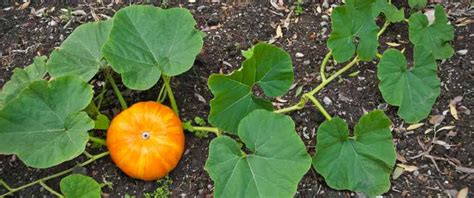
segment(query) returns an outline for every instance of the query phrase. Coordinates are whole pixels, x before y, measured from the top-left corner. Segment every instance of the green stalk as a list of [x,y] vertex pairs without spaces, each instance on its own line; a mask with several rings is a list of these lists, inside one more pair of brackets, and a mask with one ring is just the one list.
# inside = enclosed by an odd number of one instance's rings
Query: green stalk
[[304,99],[305,97],[305,95],[303,95],[302,99],[296,104],[292,106],[285,108],[273,111],[276,113],[286,113],[297,110],[303,109],[307,100],[308,99]]
[[390,22],[389,21],[385,21],[382,27],[377,34],[377,38],[381,36],[385,31],[390,24]]
[[44,183],[45,182],[40,181],[39,184],[48,191],[54,195],[60,198],[64,197],[63,195],[57,192]]
[[89,135],[89,140],[92,142],[96,143],[100,145],[105,146],[107,145],[105,140],[101,138],[95,137],[91,135]]
[[[73,171],[74,167],[69,169],[68,169],[58,173],[42,178],[24,185],[16,188],[12,188],[6,184],[3,180],[0,180],[0,182],[9,192],[2,195],[0,195],[0,197],[4,197],[12,194],[18,191],[25,189],[34,185],[39,184],[48,180],[56,178],[67,174]],[[79,166],[85,166],[103,157],[107,156],[109,153],[108,151],[93,156],[93,157],[86,161],[78,165]]]
[[160,90],[157,98],[157,102],[162,103],[166,97],[165,87],[166,87],[164,84],[164,82]]
[[115,94],[116,95],[123,110],[127,109],[128,107],[128,106],[123,97],[116,83],[111,74],[111,72],[107,71],[105,73],[107,79],[111,85]]
[[192,129],[190,130],[197,131],[211,132],[216,134],[216,136],[221,136],[222,134],[222,133],[218,128],[214,127],[206,127],[192,126]]
[[170,77],[163,75],[164,84],[166,89],[169,100],[170,100],[171,106],[174,112],[179,116],[179,113],[178,106],[177,106],[175,98],[170,85]]
[[317,106],[317,108],[327,120],[331,120],[332,118],[329,114],[317,99],[313,96],[312,95],[308,95],[308,97],[313,103],[316,108]]
[[326,55],[324,58],[322,63],[320,67],[320,74],[323,82],[324,81],[326,80],[325,68],[329,59],[330,58],[332,54],[332,50],[330,50]]
[[317,87],[311,91],[307,93],[312,96],[314,95],[323,88],[337,77],[341,75],[343,73],[349,69],[359,61],[358,56],[356,56],[353,60],[346,65],[328,78],[317,86]]

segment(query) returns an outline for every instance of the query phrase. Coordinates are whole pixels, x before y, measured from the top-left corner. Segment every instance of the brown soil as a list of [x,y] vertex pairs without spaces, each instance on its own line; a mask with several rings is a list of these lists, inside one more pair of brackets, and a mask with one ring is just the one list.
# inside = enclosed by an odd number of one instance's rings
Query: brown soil
[[[190,120],[197,116],[206,118],[209,111],[209,101],[213,98],[207,86],[207,79],[210,74],[222,72],[227,73],[239,67],[243,59],[240,51],[260,41],[269,41],[275,34],[275,26],[288,17],[288,12],[276,10],[268,4],[233,5],[217,4],[193,5],[185,5],[192,11],[200,29],[206,31],[205,45],[194,66],[190,71],[173,79],[173,86],[183,120]],[[69,7],[62,5],[35,5],[21,11],[15,7],[8,10],[0,9],[0,87],[9,79],[14,68],[28,65],[37,54],[48,55],[75,27],[86,21],[92,21],[90,10],[111,16],[115,10],[125,5],[115,5],[111,8],[102,8],[98,5]],[[457,162],[464,167],[473,167],[474,141],[474,116],[460,113],[460,119],[456,120],[447,112],[449,101],[457,96],[463,96],[464,100],[457,105],[474,111],[473,85],[474,45],[474,26],[470,24],[466,26],[456,27],[453,45],[456,51],[464,49],[469,50],[466,55],[455,54],[452,58],[439,64],[439,74],[442,81],[442,92],[432,110],[432,115],[446,115],[439,127],[451,125],[456,128],[438,132],[436,138],[454,146],[448,149],[440,145],[434,145],[430,155]],[[396,162],[419,167],[417,171],[404,173],[398,178],[392,181],[392,188],[386,195],[394,197],[407,196],[447,196],[465,187],[474,188],[474,175],[459,171],[446,161],[436,160],[437,169],[431,159],[426,157],[410,158],[424,151],[433,137],[433,132],[425,134],[426,130],[434,127],[427,120],[423,121],[426,125],[411,132],[404,130],[408,125],[396,116],[397,107],[384,108],[394,124],[393,134],[398,153],[405,158],[406,162]],[[299,16],[292,16],[289,28],[283,28],[283,37],[276,40],[275,44],[285,49],[292,55],[295,72],[296,86],[280,102],[282,107],[290,106],[299,100],[298,88],[302,87],[303,91],[309,91],[319,83],[319,66],[328,49],[325,44],[329,31],[329,21],[325,19],[325,8],[319,13],[316,5],[305,5],[305,12]],[[345,118],[352,127],[365,112],[382,107],[384,102],[377,87],[376,66],[378,59],[371,62],[363,63],[351,69],[339,79],[322,90],[317,96],[322,101],[326,101],[329,114]],[[213,137],[201,139],[186,132],[186,149],[180,165],[169,175],[174,182],[171,187],[174,197],[186,196],[193,197],[201,197],[211,195],[213,190],[213,184],[203,167],[208,154],[208,145]],[[126,194],[142,196],[144,192],[151,192],[159,186],[154,182],[145,182],[132,179],[124,175],[107,156],[78,171],[88,174],[101,183],[112,182],[112,186],[103,188],[104,196],[121,197]],[[0,178],[15,187],[71,167],[85,160],[83,156],[55,167],[42,170],[29,168],[13,156],[0,156]],[[310,154],[314,154],[315,130],[325,118],[316,110],[309,107],[290,114],[296,122],[297,130],[307,146]],[[312,169],[305,175],[298,188],[298,196],[304,197],[325,196],[356,196],[356,193],[332,190],[326,186],[322,177]],[[380,52],[387,47],[386,42],[398,42],[409,49],[406,23],[392,24],[382,37]],[[159,86],[144,92],[130,91],[121,86],[127,101],[131,104],[138,101],[155,99]],[[46,190],[37,185],[16,193],[15,197],[34,197],[51,196]],[[61,20],[61,8],[86,11],[87,16],[78,16],[65,28],[68,20]],[[104,113],[111,115],[117,114],[119,105],[110,91],[106,93],[108,104],[104,109]],[[39,10],[46,7],[46,13],[42,17],[32,16],[31,9]],[[453,24],[465,17],[474,20],[472,16],[462,15],[450,17]],[[58,191],[59,178],[45,182]],[[341,65],[328,65],[328,73],[334,72]],[[99,153],[102,149],[87,147],[91,153]],[[361,72],[356,76],[351,78],[348,74],[357,71]],[[303,53],[304,57],[296,58],[295,53]],[[6,189],[0,188],[0,194],[6,193]],[[101,81],[103,77],[99,76],[94,81]]]

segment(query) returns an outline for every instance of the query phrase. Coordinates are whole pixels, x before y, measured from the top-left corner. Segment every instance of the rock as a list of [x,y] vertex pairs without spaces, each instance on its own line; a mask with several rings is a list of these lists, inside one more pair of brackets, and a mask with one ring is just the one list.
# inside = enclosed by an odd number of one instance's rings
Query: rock
[[304,54],[300,52],[297,52],[295,55],[296,58],[300,58],[304,57]]
[[468,51],[467,49],[462,49],[464,50],[458,50],[456,53],[460,55],[466,55]]
[[327,26],[328,24],[328,22],[324,21],[323,21],[319,24],[322,26]]
[[204,12],[208,10],[209,7],[204,5],[197,7],[197,11],[199,12],[203,12],[204,10]]
[[332,100],[326,96],[323,98],[323,101],[326,106],[327,105],[331,105],[332,104]]
[[328,0],[324,0],[323,4],[322,5],[323,7],[327,9],[328,8],[329,8]]
[[57,22],[55,20],[51,20],[48,24],[50,26],[56,26],[57,24]]
[[207,25],[210,26],[215,26],[219,24],[219,18],[216,17],[212,17],[207,20]]
[[329,20],[329,16],[327,15],[323,15],[321,16],[323,20]]
[[305,60],[303,63],[304,66],[310,65],[311,61],[309,60]]

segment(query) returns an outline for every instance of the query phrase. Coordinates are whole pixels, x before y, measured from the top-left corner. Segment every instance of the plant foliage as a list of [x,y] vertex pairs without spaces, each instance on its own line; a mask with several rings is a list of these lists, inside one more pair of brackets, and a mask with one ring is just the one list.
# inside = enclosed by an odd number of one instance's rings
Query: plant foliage
[[268,44],[260,43],[253,48],[250,58],[244,61],[241,68],[229,75],[215,74],[211,75],[208,82],[210,90],[214,94],[214,98],[211,102],[211,111],[209,117],[209,122],[213,125],[218,127],[231,133],[237,133],[237,127],[240,120],[254,110],[259,109],[273,110],[271,102],[256,96],[252,93],[254,86],[259,86],[265,95],[270,97],[274,97],[282,95],[286,93],[293,82],[293,68],[290,56],[284,51],[277,47]]
[[332,188],[341,190],[343,189],[365,193],[372,196],[382,194],[390,189],[390,174],[392,169],[395,164],[396,156],[395,150],[390,129],[391,122],[382,111],[376,110],[363,116],[355,127],[354,137],[350,137],[348,126],[344,120],[340,118],[333,118],[322,123],[318,129],[317,136],[316,153],[313,159],[313,164],[316,170],[324,177],[327,184]]
[[245,145],[251,152],[248,154],[241,150],[241,145],[236,141],[229,137],[225,136],[217,137],[211,142],[209,152],[209,157],[206,163],[205,168],[209,173],[215,184],[214,197],[292,197],[296,192],[297,186],[300,180],[310,167],[311,159],[306,151],[305,146],[295,131],[295,125],[290,117],[281,115],[264,110],[255,110],[247,116],[240,122],[237,134]]
[[122,75],[123,82],[128,88],[139,90],[145,90],[150,88],[157,83],[162,75],[173,76],[178,75],[188,70],[192,67],[196,56],[200,51],[203,45],[202,35],[199,30],[195,29],[196,22],[191,14],[188,10],[181,8],[163,9],[151,6],[130,6],[117,12],[114,16],[112,29],[109,38],[102,51],[114,70]]
[[74,174],[66,177],[61,180],[60,185],[60,189],[62,193],[63,193],[65,198],[100,198],[101,196],[101,187],[93,178],[79,174]]
[[35,81],[22,90],[18,97],[7,104],[0,112],[0,153],[5,154],[16,154],[27,165],[37,168],[44,168],[56,165],[76,157],[84,151],[88,136],[87,131],[94,127],[94,123],[83,110],[89,103],[92,99],[92,86],[87,84],[77,77],[69,76],[55,79],[49,82],[45,80]]

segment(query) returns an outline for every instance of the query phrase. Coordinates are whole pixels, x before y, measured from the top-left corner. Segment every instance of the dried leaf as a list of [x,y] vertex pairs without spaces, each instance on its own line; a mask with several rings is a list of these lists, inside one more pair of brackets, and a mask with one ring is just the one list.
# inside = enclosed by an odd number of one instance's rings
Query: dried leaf
[[404,168],[398,167],[396,167],[392,175],[392,179],[394,180],[398,178],[399,178],[404,171]]
[[429,121],[429,123],[436,126],[438,125],[444,120],[445,116],[443,115],[431,115]]
[[276,38],[282,38],[283,36],[282,29],[280,25],[278,25],[276,29]]
[[418,170],[418,167],[409,165],[401,164],[397,164],[397,166],[402,168],[406,171],[411,172]]
[[451,145],[443,141],[439,140],[435,140],[431,142],[434,144],[440,145],[442,146],[446,148],[446,149],[450,149],[452,147],[450,146],[455,146],[453,145]]
[[398,161],[402,162],[403,163],[407,163],[407,161],[405,157],[397,152],[397,156],[396,156]]
[[450,130],[456,127],[454,126],[445,126],[437,130],[437,132],[444,130]]
[[466,187],[462,189],[458,192],[458,193],[456,197],[457,198],[467,198],[469,190],[469,189],[470,188]]
[[401,45],[402,44],[391,42],[386,42],[387,45],[391,47],[397,47]]
[[408,131],[417,129],[418,128],[424,125],[424,123],[416,123],[418,124],[413,124],[408,126],[406,130]]
[[456,106],[451,104],[449,105],[450,109],[450,112],[454,119],[459,120],[459,119],[456,107]]
[[30,1],[28,1],[24,3],[18,8],[21,10],[23,10],[29,7],[30,3]]
[[459,108],[459,112],[464,113],[466,115],[470,115],[471,113],[470,109],[468,109],[468,108],[464,106],[460,106]]

